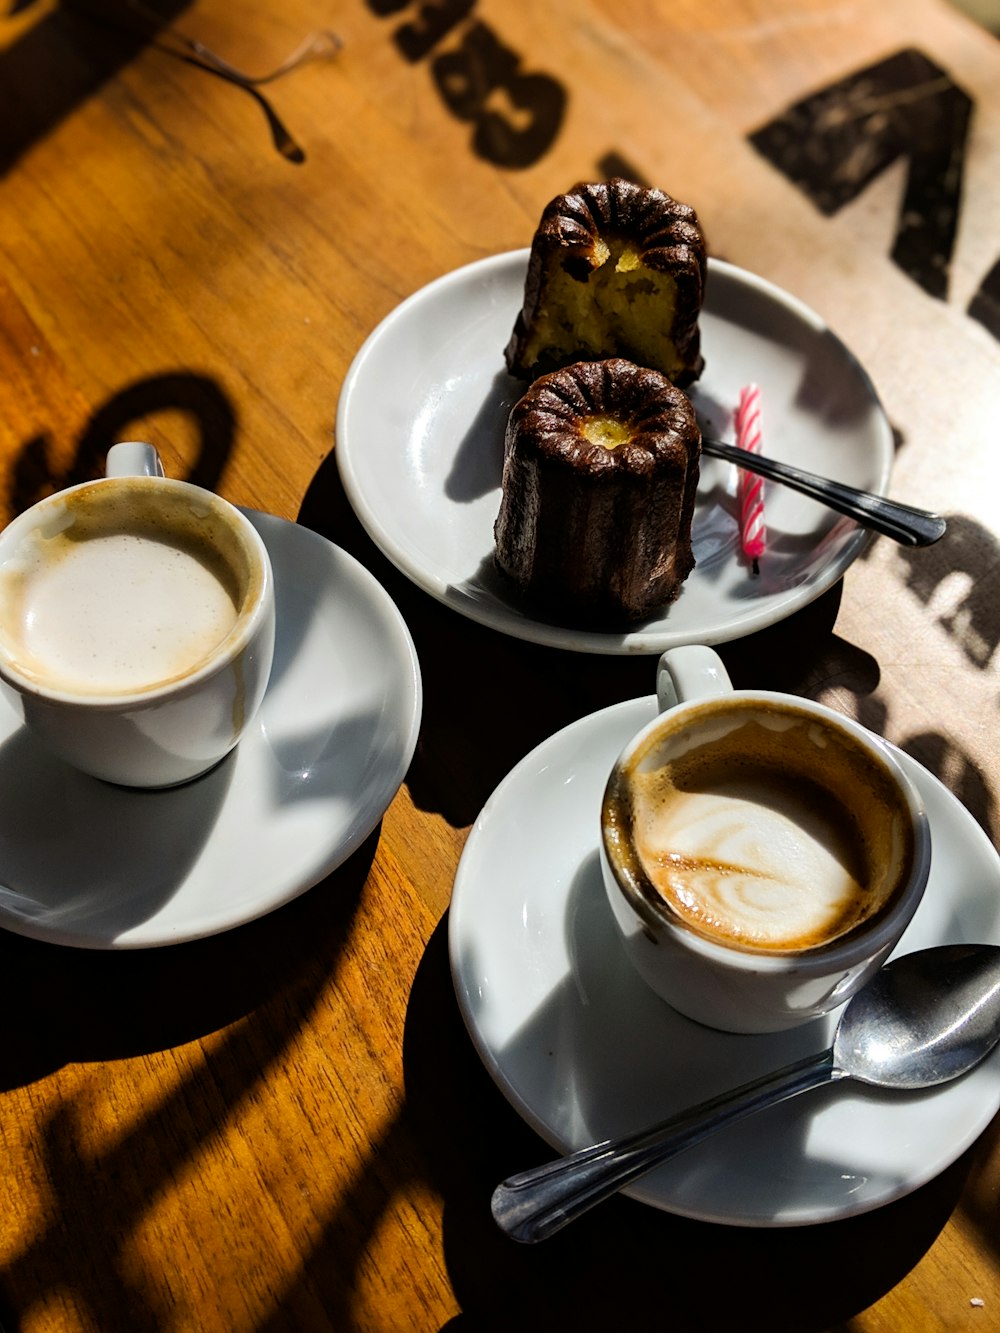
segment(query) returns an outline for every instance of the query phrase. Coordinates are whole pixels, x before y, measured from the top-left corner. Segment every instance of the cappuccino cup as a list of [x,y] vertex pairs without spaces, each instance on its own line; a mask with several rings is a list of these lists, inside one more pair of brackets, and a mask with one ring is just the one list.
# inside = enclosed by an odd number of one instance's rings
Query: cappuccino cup
[[627,745],[610,774],[602,805],[601,865],[607,896],[629,958],[648,985],[679,1012],[711,1027],[743,1033],[773,1032],[811,1021],[848,1001],[887,959],[920,903],[930,868],[930,832],[920,798],[887,744],[853,721],[816,702],[770,691],[734,690],[719,656],[707,647],[669,649],[660,659],[656,683],[661,713]]
[[153,446],[127,441],[109,450],[106,476],[46,497],[10,523],[0,534],[0,687],[33,733],[51,751],[79,770],[113,783],[136,787],[167,787],[191,780],[215,765],[234,748],[261,703],[271,668],[275,629],[273,576],[267,551],[256,529],[238,509],[202,487],[167,478]]

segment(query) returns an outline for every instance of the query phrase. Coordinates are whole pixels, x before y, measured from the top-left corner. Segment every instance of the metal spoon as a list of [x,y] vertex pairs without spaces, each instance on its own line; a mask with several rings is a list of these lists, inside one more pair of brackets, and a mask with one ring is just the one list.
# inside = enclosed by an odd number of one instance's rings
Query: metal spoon
[[731,462],[744,469],[784,484],[850,517],[863,526],[887,536],[905,545],[922,546],[933,544],[946,533],[946,520],[939,515],[890,500],[882,496],[837,482],[730,444],[702,437],[702,450],[705,454]]
[[515,1240],[529,1243],[542,1240],[659,1164],[736,1121],[823,1084],[849,1077],[880,1088],[915,1090],[947,1082],[975,1067],[1000,1041],[1000,946],[951,944],[912,953],[887,964],[845,1007],[831,1048],[702,1103],[659,1124],[615,1141],[602,1142],[505,1180],[493,1193],[492,1213],[500,1228]]

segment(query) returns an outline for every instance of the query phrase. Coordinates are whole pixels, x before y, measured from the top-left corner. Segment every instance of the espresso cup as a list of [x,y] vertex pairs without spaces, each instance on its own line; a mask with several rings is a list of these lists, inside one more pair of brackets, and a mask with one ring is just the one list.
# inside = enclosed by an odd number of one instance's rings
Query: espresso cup
[[840,1006],[862,987],[895,947],[921,900],[930,867],[930,832],[920,797],[885,742],[851,720],[816,702],[770,691],[733,689],[721,660],[710,648],[695,646],[668,650],[660,659],[656,684],[661,713],[625,747],[610,775],[602,803],[601,865],[607,896],[629,958],[647,984],[680,1013],[714,1028],[743,1033],[773,1032],[805,1023]]
[[273,576],[264,542],[248,519],[231,504],[198,486],[167,478],[153,446],[127,441],[110,449],[106,477],[66,489],[35,504],[0,532],[0,687],[40,742],[75,768],[109,782],[136,787],[165,787],[188,781],[214,766],[235,747],[261,703],[271,669],[275,628]]

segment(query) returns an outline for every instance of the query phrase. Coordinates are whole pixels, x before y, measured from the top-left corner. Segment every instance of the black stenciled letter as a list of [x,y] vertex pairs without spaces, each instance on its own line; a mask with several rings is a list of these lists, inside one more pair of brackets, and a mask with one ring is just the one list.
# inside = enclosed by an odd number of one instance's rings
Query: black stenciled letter
[[476,0],[439,0],[419,6],[419,22],[404,23],[393,36],[400,51],[409,62],[416,62],[423,58],[459,23],[468,17],[474,6]]
[[824,214],[831,215],[860,194],[873,179],[900,157],[908,158],[907,178],[892,254],[892,260],[930,295],[943,299],[947,294],[949,268],[957,229],[966,141],[973,102],[942,68],[918,51],[908,48],[807,97],[748,137],[756,149],[800,188]]
[[[459,49],[439,55],[432,63],[433,76],[447,106],[457,117],[474,123],[473,147],[478,156],[503,168],[526,167],[539,160],[551,145],[559,130],[566,104],[566,91],[552,76],[520,72],[518,55],[504,46],[487,26],[476,21],[466,30]],[[487,110],[488,99],[499,90],[506,93],[515,111],[526,113],[526,123],[520,128],[497,110]]]
[[968,306],[968,314],[984,326],[994,338],[1000,340],[1000,260],[998,260],[983,280]]
[[367,6],[375,15],[383,17],[403,11],[413,0],[366,0]]

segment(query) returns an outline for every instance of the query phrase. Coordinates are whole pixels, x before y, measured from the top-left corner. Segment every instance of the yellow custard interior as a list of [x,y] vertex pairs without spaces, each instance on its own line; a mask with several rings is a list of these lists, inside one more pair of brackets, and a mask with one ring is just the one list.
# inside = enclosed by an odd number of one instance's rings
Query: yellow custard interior
[[581,434],[589,444],[598,445],[611,450],[628,443],[634,433],[630,424],[612,416],[603,414],[586,417],[581,424]]

